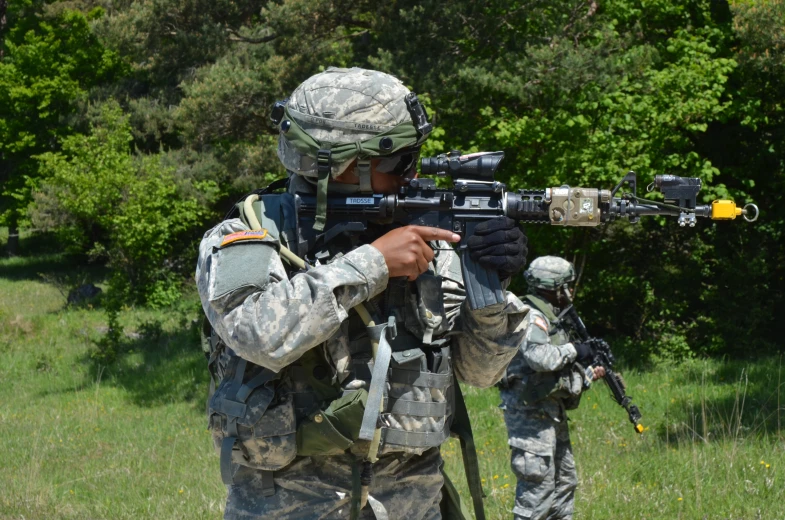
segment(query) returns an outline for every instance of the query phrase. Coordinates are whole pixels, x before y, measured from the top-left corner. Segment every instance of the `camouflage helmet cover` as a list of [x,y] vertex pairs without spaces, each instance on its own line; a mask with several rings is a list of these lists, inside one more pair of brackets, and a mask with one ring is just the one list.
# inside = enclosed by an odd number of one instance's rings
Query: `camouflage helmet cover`
[[530,289],[541,288],[539,289],[555,290],[574,281],[576,277],[574,267],[572,263],[562,258],[554,256],[545,256],[537,258],[531,262],[528,269],[524,272],[524,276],[528,284]]
[[[362,142],[412,120],[404,98],[411,93],[400,80],[386,73],[354,67],[349,69],[330,67],[325,71],[310,77],[295,89],[286,105],[287,113],[305,133],[317,141],[325,143],[358,143],[358,156],[362,151]],[[292,145],[287,138],[283,127],[279,135],[278,156],[285,167],[296,174],[312,177],[317,177],[316,158],[303,153]],[[339,175],[351,164],[355,156],[340,162],[333,162],[331,174],[334,178]]]

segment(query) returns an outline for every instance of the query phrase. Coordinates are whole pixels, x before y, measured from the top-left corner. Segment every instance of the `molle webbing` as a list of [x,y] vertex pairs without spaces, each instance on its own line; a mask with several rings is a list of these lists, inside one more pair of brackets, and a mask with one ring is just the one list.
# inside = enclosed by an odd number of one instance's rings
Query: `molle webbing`
[[413,386],[442,389],[447,388],[452,384],[452,374],[442,374],[424,373],[416,371],[402,370],[397,370],[393,369],[389,375],[389,381],[392,383],[398,383]]
[[450,436],[449,429],[445,427],[444,429],[438,432],[428,432],[408,431],[383,427],[382,430],[382,440],[386,443],[416,448],[440,446]]
[[[443,420],[445,425],[443,430],[436,432],[405,431],[386,426],[382,427],[382,439],[383,443],[416,448],[433,447],[441,445],[449,436],[449,416],[452,412],[451,396],[454,377],[452,372],[439,373],[423,372],[420,368],[426,357],[419,353],[418,357],[412,356],[412,361],[401,364],[391,360],[386,371],[385,382],[407,386],[416,386],[425,390],[425,394],[431,394],[426,389],[439,389],[447,398],[447,402],[419,401],[402,398],[390,398],[385,391],[381,396],[384,413],[421,418],[429,417],[438,422]],[[304,383],[312,390],[304,392],[293,392],[294,403],[299,418],[304,419],[320,406],[324,406],[324,402],[312,388],[313,379],[312,370],[299,364],[291,366],[287,369],[292,380]],[[352,360],[348,380],[358,379],[370,383],[372,374],[368,362],[370,358],[370,340],[366,337],[352,341],[350,345]],[[399,333],[391,343],[395,345],[391,350],[398,359],[404,359],[409,352],[417,353],[419,349],[433,350],[433,347],[423,345],[410,333],[403,331],[402,323],[397,326]],[[379,404],[370,404],[370,398],[366,405],[368,410],[379,410]],[[373,430],[369,426],[364,434],[371,435]],[[387,328],[389,324],[385,324],[377,329]],[[447,350],[442,346],[442,353]]]
[[[245,403],[252,392],[257,388],[278,377],[276,373],[263,368],[259,373],[245,383],[242,382],[246,371],[247,363],[245,359],[236,356],[231,358],[225,376],[232,379],[231,388],[227,393],[225,397],[210,405],[213,411],[226,416],[226,435],[222,442],[220,456],[220,465],[222,480],[227,485],[231,485],[233,480],[232,453],[238,437],[237,423],[239,419],[245,416],[247,408]],[[271,495],[275,488],[269,488]],[[267,493],[268,488],[264,488]]]
[[[416,348],[421,345],[417,337],[406,331],[400,325],[397,336],[391,340],[388,339],[392,352],[400,352]],[[370,353],[370,341],[367,335],[365,335],[349,342],[349,350],[351,355],[366,353]]]
[[448,407],[446,402],[423,402],[400,399],[385,399],[385,409],[391,413],[403,415],[409,415],[419,417],[443,417],[447,415],[448,411]]

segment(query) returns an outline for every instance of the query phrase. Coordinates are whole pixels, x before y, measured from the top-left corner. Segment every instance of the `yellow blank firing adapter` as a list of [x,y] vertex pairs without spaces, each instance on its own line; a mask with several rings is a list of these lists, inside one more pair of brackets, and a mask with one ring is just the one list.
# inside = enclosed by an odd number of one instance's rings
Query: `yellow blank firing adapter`
[[755,204],[749,203],[740,209],[732,200],[714,200],[711,206],[711,219],[716,220],[731,220],[741,215],[746,221],[751,222],[756,221],[759,215],[759,209]]
[[636,423],[634,428],[637,433],[642,434],[644,430],[644,428],[642,424],[638,423],[637,425]]

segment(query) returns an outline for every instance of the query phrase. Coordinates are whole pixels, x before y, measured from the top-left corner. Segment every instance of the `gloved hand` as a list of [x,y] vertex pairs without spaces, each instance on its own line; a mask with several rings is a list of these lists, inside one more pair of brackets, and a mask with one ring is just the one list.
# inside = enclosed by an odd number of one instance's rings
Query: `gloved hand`
[[582,342],[578,343],[572,343],[577,352],[576,361],[580,363],[590,362],[594,356],[594,352],[591,346],[591,342]]
[[480,264],[484,268],[497,271],[501,280],[508,278],[520,271],[526,264],[527,248],[527,238],[520,226],[511,218],[502,216],[481,223],[476,226],[473,235],[468,238],[467,243],[468,251],[472,259]]

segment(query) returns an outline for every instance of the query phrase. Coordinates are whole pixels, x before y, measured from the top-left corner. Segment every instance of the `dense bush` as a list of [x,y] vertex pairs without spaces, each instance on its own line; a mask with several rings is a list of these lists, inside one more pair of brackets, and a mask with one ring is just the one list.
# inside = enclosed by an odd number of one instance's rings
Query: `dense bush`
[[189,187],[203,196],[184,196],[176,183],[172,169],[162,165],[161,157],[132,155],[129,145],[132,139],[128,118],[116,103],[103,104],[89,135],[72,135],[63,140],[62,152],[45,154],[40,157],[46,180],[39,193],[32,214],[35,222],[42,228],[52,227],[60,233],[62,241],[78,252],[85,251],[95,257],[105,257],[115,273],[111,281],[112,289],[121,292],[128,300],[155,305],[171,305],[178,297],[178,283],[193,265],[195,231],[212,215],[209,208],[217,189],[213,181],[197,181]]

